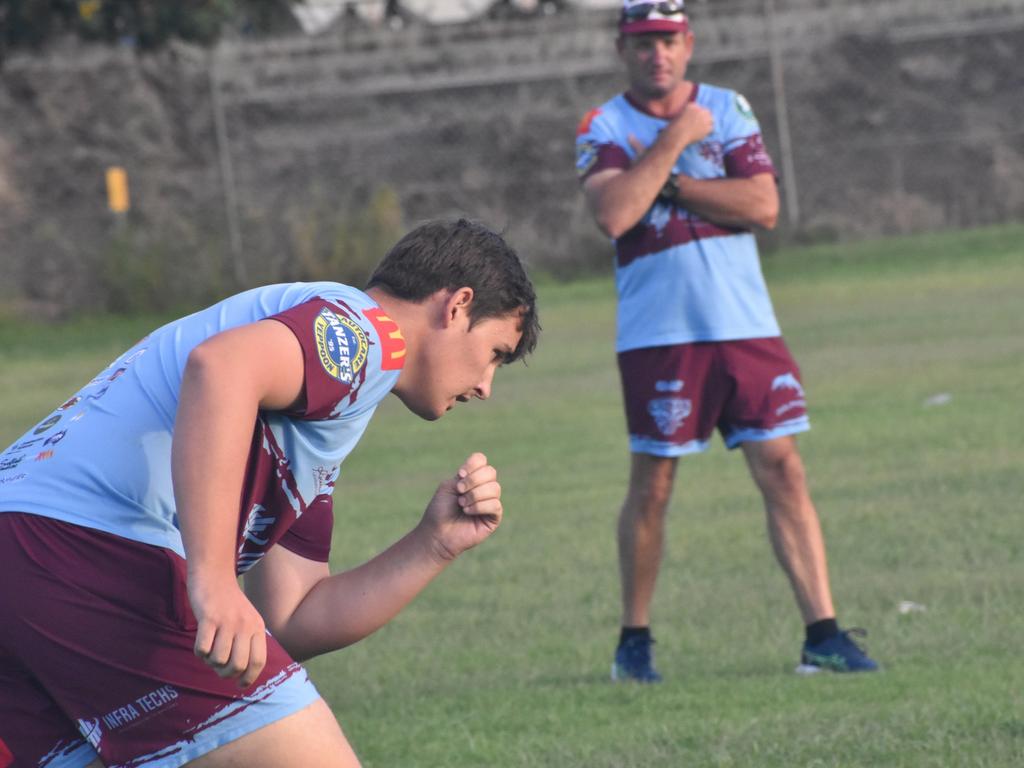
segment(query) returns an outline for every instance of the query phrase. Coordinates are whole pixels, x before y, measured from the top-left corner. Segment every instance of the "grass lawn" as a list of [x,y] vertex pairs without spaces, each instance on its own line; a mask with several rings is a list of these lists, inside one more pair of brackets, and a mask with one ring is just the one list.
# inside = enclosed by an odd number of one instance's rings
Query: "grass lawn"
[[[681,463],[655,609],[658,664],[666,682],[656,687],[608,683],[619,608],[614,524],[625,486],[628,459],[613,350],[614,297],[610,278],[540,287],[543,338],[534,359],[499,372],[492,401],[462,406],[436,424],[418,421],[393,398],[386,401],[344,470],[336,494],[334,567],[346,568],[370,557],[413,526],[436,484],[474,450],[484,450],[501,472],[507,519],[495,537],[454,564],[391,624],[352,648],[312,661],[309,670],[368,768],[742,766],[1006,766],[1024,766],[1024,225],[868,243],[786,250],[766,258],[766,272],[788,344],[801,365],[814,428],[799,439],[828,543],[833,587],[841,624],[867,627],[869,652],[886,668],[880,675],[800,677],[793,675],[803,631],[795,606],[766,540],[762,510],[741,458],[720,446]],[[150,319],[92,321],[58,328],[0,326],[0,444],[9,444],[155,323]],[[921,612],[899,613],[905,599],[925,606]]]

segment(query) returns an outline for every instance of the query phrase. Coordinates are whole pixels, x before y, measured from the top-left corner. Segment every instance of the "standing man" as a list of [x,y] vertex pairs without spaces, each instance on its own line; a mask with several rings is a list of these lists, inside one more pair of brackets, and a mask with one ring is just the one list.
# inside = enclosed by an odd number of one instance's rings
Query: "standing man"
[[434,421],[459,402],[489,398],[496,368],[532,352],[539,332],[534,290],[515,252],[496,233],[462,220],[424,224],[405,236],[379,264],[365,291],[334,283],[284,284],[250,290],[160,328],[126,352],[0,455],[0,767],[5,768],[171,768],[185,764],[199,768],[353,768],[359,760],[298,661],[352,644],[385,624],[456,557],[490,536],[504,514],[496,471],[481,453],[473,453],[436,490],[417,526],[365,565],[332,575],[328,567],[338,466],[356,445],[379,402],[391,391],[416,415]]
[[774,170],[748,102],[736,92],[684,79],[695,43],[681,0],[626,0],[620,16],[617,48],[630,88],[585,116],[577,131],[577,169],[589,209],[601,230],[615,241],[618,308],[616,343],[632,454],[629,486],[617,527],[622,595],[622,629],[612,668],[612,678],[656,682],[661,679],[653,664],[650,607],[663,550],[665,520],[679,456],[704,451],[716,426],[729,448],[741,447],[753,478],[764,499],[771,543],[792,587],[807,632],[797,672],[874,670],[878,667],[837,624],[829,586],[824,542],[793,435],[810,428],[798,369],[782,339],[762,274],[753,230],[774,228],[779,206]]

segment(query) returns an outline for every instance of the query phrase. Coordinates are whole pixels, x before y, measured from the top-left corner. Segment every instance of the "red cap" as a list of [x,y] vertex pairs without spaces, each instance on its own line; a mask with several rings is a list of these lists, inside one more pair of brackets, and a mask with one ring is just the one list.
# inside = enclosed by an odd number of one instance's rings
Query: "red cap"
[[689,28],[683,0],[624,0],[619,23],[620,34],[638,34],[654,32],[686,32]]

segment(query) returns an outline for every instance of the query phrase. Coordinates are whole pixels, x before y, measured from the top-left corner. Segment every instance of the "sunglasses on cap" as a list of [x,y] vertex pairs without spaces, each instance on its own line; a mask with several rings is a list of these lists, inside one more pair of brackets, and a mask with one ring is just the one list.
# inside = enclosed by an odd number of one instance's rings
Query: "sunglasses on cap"
[[685,10],[684,4],[681,0],[677,2],[670,0],[664,0],[663,2],[651,3],[638,3],[623,8],[621,16],[621,21],[635,21],[647,19],[652,13],[656,13],[661,16],[667,16],[683,14]]

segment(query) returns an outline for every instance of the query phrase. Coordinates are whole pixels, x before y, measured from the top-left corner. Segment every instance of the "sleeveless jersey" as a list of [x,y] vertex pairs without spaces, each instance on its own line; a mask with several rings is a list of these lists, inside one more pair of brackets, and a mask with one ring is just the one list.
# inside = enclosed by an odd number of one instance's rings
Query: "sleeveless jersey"
[[[616,351],[620,352],[632,349],[704,341],[715,341],[780,336],[780,332],[761,270],[756,242],[752,232],[715,224],[659,197],[639,222],[616,241],[615,275],[618,298]],[[773,164],[764,147],[758,123],[746,99],[732,90],[694,83],[691,100],[710,110],[715,122],[708,137],[685,148],[674,165],[674,172],[700,179],[747,177],[766,172],[775,174]],[[628,139],[631,135],[649,147],[668,121],[647,114],[622,93],[586,115],[576,131],[576,168],[581,181],[606,168],[629,169],[637,156]]]
[[300,341],[305,361],[302,411],[257,413],[238,510],[238,573],[246,571],[277,541],[306,558],[327,561],[333,521],[332,494],[342,460],[353,450],[380,400],[395,386],[406,352],[400,330],[367,294],[339,283],[276,284],[238,294],[202,311],[163,326],[132,347],[0,455],[0,511],[18,511],[50,517],[184,553],[171,481],[171,441],[183,372],[191,349],[220,331],[269,318],[285,324]]

